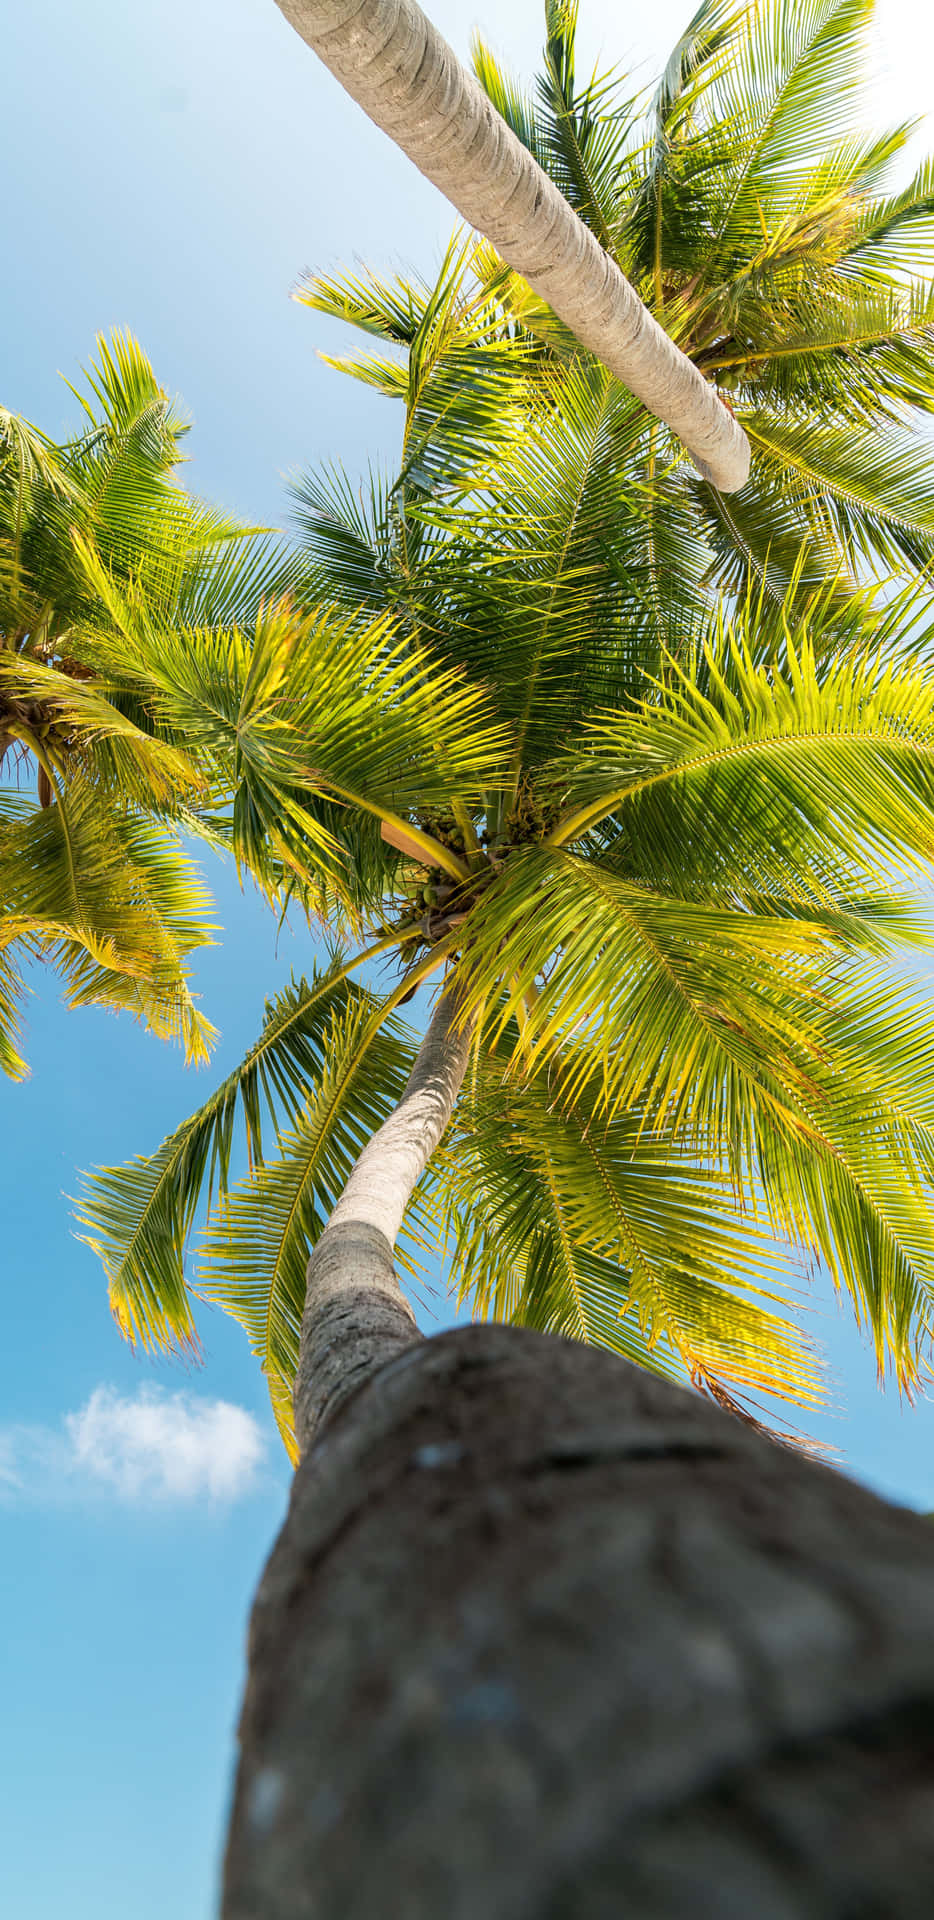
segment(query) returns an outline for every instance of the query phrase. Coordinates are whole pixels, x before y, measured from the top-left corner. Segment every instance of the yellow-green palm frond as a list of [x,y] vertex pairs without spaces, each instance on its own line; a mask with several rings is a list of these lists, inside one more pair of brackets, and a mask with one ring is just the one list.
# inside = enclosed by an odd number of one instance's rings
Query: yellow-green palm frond
[[191,758],[173,745],[144,730],[114,704],[124,692],[118,683],[97,677],[82,678],[19,653],[0,651],[0,699],[7,738],[48,758],[64,778],[76,766],[93,779],[102,795],[108,790],[130,803],[159,806],[181,797],[191,799],[204,783]]
[[[415,1054],[411,1038],[392,1016],[380,1024],[368,996],[355,993],[333,1006],[321,1040],[322,1067],[293,1126],[280,1132],[279,1153],[217,1205],[211,1216],[198,1293],[226,1310],[243,1325],[268,1381],[273,1409],[287,1448],[294,1454],[290,1398],[297,1365],[308,1256],[362,1148],[400,1099]],[[406,1265],[405,1240],[396,1255]]]
[[205,1059],[213,1030],[193,1002],[186,956],[213,937],[210,900],[181,841],[170,826],[151,824],[108,807],[91,784],[76,776],[48,808],[28,807],[7,823],[0,852],[0,934],[53,963],[62,975],[70,1004],[96,1003],[132,1009],[159,1033],[181,1039],[190,1059]]
[[790,1316],[800,1312],[800,1295],[788,1285],[787,1262],[761,1218],[740,1211],[728,1178],[686,1152],[671,1136],[647,1131],[637,1110],[610,1121],[591,1110],[562,1110],[541,1077],[505,1084],[489,1068],[470,1084],[434,1174],[454,1245],[453,1275],[461,1296],[477,1312],[608,1346],[640,1364],[706,1385],[712,1382],[808,1404],[821,1398],[821,1370],[810,1342]]
[[28,1067],[18,1044],[22,1025],[22,1003],[26,986],[16,962],[22,951],[21,944],[6,929],[0,935],[0,1070],[11,1080],[21,1080],[27,1076]]
[[323,354],[324,361],[405,405],[405,419],[400,470],[395,486],[401,512],[400,538],[405,544],[404,501],[407,495],[480,484],[502,441],[514,434],[522,416],[523,384],[536,355],[529,344],[515,338],[496,292],[477,271],[477,244],[474,236],[457,235],[450,243],[433,284],[415,278],[388,282],[371,272],[342,276],[308,275],[295,296],[302,304],[340,319],[388,343],[391,353],[349,358]]
[[385,873],[387,850],[380,837],[381,822],[397,824],[458,794],[469,804],[501,773],[504,731],[494,720],[489,694],[397,631],[391,618],[355,619],[326,607],[304,617],[287,601],[264,610],[248,645],[241,633],[181,629],[155,637],[148,669],[159,682],[156,713],[173,738],[198,737],[203,762],[234,797],[233,848],[244,865],[261,869],[267,840],[298,879],[305,875],[355,905],[353,867],[346,853],[346,834],[363,835],[366,856],[377,877]]
[[[593,858],[553,865],[543,849],[518,858],[472,916],[470,981],[475,999],[491,999],[500,970],[509,983],[491,1038],[501,1048],[513,1012],[519,1021],[502,1061],[511,1081],[542,1080],[555,1111],[572,1124],[594,1129],[629,1123],[712,1169],[749,1208],[762,1207],[769,1232],[825,1263],[871,1330],[881,1367],[890,1359],[904,1385],[914,1384],[931,1334],[934,1303],[934,1228],[932,1222],[930,1024],[916,994],[892,987],[892,964],[902,920],[882,910],[753,914],[738,901],[733,910],[654,896],[601,870]],[[902,1066],[894,1077],[885,1067],[889,1045]]]
[[[100,1254],[108,1274],[112,1309],[125,1336],[150,1350],[183,1348],[197,1343],[185,1268],[188,1240],[206,1190],[223,1201],[228,1193],[234,1152],[241,1141],[253,1169],[264,1167],[270,1136],[275,1140],[299,1125],[309,1103],[328,1082],[330,1051],[335,1035],[347,1030],[369,1045],[370,1033],[359,1025],[365,1018],[373,1023],[374,1059],[403,1047],[402,1030],[392,1026],[385,1041],[379,1038],[378,1004],[364,990],[347,984],[346,971],[336,962],[308,979],[297,980],[267,1002],[261,1034],[244,1058],[193,1115],[152,1153],[122,1167],[101,1169],[86,1180],[78,1216],[90,1243]],[[357,1097],[367,1099],[367,1074],[363,1073]]]
[[879,194],[859,209],[853,238],[846,257],[846,271],[856,277],[864,277],[872,281],[893,273],[900,278],[914,279],[930,272],[931,250],[934,243],[934,160],[925,159],[906,186],[893,193]]
[[[704,841],[715,859],[714,846],[756,848],[764,872],[772,861],[780,885],[786,859],[801,860],[799,872],[808,873],[810,860],[841,857],[875,881],[894,864],[918,872],[931,856],[934,819],[934,698],[929,675],[915,657],[899,659],[878,643],[844,648],[836,658],[820,661],[808,618],[787,634],[784,661],[752,658],[748,617],[713,632],[691,666],[672,666],[667,682],[627,712],[606,715],[584,726],[579,756],[571,752],[554,770],[566,796],[562,816],[550,837],[553,845],[573,845],[608,816],[623,820],[650,861],[649,838],[678,832],[688,853]],[[918,602],[911,594],[902,601],[902,612]],[[789,844],[797,825],[799,854]]]

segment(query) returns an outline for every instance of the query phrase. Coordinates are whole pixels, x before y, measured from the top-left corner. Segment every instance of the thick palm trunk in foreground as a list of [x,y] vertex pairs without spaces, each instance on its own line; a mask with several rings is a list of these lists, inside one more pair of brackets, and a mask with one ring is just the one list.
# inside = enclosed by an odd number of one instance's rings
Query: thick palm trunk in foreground
[[253,1618],[242,1754],[227,1864],[224,1920],[687,1920],[929,1920],[934,1899],[934,1528],[789,1452],[707,1403],[604,1352],[525,1331],[477,1326],[419,1343],[375,1375],[328,1427],[298,1469],[288,1518],[265,1574]]
[[750,458],[747,437],[706,380],[654,320],[620,270],[501,117],[414,0],[276,0],[287,19],[373,121],[394,140],[472,226],[489,238],[502,258],[523,277],[575,334],[647,407],[677,433],[705,475],[722,491],[736,491],[746,482]]
[[296,1410],[305,1457],[254,1611],[240,1765],[226,1871],[223,1920],[681,1920],[697,1912],[716,1920],[926,1920],[934,1906],[934,1528],[772,1442],[701,1399],[601,1351],[522,1330],[477,1326],[421,1342],[392,1272],[392,1245],[408,1195],[446,1124],[464,1071],[469,1039],[442,998],[398,1109],[365,1150],[312,1260]]

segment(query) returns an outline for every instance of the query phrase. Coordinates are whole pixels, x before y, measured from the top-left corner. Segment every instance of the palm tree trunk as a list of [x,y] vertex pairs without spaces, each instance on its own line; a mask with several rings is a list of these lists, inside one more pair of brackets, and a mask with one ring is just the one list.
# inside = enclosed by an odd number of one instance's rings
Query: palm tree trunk
[[413,0],[276,0],[287,19],[373,121],[396,142],[472,226],[488,237],[504,260],[527,281],[582,342],[655,414],[679,435],[704,475],[724,492],[739,490],[747,478],[750,454],[746,435],[707,381],[654,320],[622,273],[502,118]]
[[847,1920],[856,1914],[925,1920],[934,1910],[934,1528],[820,1466],[789,1453],[712,1405],[605,1352],[530,1332],[488,1325],[441,1334],[374,1375],[306,1456],[254,1610],[240,1763],[226,1871],[223,1920],[583,1920]]
[[319,1428],[375,1370],[420,1339],[412,1311],[399,1286],[393,1264],[393,1248],[409,1200],[449,1121],[467,1066],[471,1024],[458,1024],[456,998],[442,994],[419,1051],[400,1103],[362,1151],[310,1259],[294,1402],[296,1434],[301,1451],[306,1451]]

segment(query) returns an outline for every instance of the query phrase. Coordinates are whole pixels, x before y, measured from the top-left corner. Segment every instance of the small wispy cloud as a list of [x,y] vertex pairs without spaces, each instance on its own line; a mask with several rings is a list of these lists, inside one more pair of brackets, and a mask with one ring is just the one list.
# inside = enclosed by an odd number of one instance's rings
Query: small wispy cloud
[[79,1410],[65,1415],[60,1429],[22,1425],[0,1430],[0,1487],[10,1494],[52,1496],[96,1488],[131,1502],[191,1501],[200,1498],[227,1503],[252,1491],[268,1451],[264,1432],[252,1414],[232,1403],[145,1385],[129,1398],[110,1386],[99,1386]]

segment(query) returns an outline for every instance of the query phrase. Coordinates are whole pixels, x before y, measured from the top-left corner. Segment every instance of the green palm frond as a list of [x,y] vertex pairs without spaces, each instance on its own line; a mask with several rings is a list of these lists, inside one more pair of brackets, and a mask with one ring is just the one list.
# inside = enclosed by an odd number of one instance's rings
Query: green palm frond
[[[646,1125],[678,1124],[692,1129],[718,1153],[732,1147],[738,1163],[746,1143],[744,1109],[724,1108],[725,1085],[758,1084],[769,1067],[792,1080],[801,1072],[795,1053],[814,1045],[808,1001],[815,996],[831,936],[825,922],[721,909],[656,894],[564,852],[533,849],[513,858],[501,883],[489,891],[471,917],[472,993],[476,1004],[490,998],[501,973],[513,983],[493,1031],[518,1012],[524,996],[535,995],[512,1054],[515,1071],[552,1063],[562,1099],[600,1098],[612,1115],[636,1106],[646,1109]],[[755,1097],[772,1104],[794,1125],[781,1091],[764,1083]],[[551,965],[547,994],[537,992],[537,980]]]
[[374,1003],[361,989],[346,984],[346,972],[336,963],[292,984],[267,1002],[261,1034],[244,1058],[200,1108],[151,1155],[140,1157],[123,1167],[101,1169],[86,1180],[78,1216],[89,1244],[99,1252],[109,1277],[111,1306],[125,1336],[150,1350],[192,1347],[196,1339],[185,1270],[186,1245],[206,1187],[224,1197],[229,1187],[232,1157],[240,1128],[251,1167],[263,1166],[267,1136],[296,1125],[310,1095],[326,1073],[328,1044],[335,1027],[362,1008],[372,1013]]
[[[151,642],[150,672],[159,679],[157,714],[174,739],[196,734],[217,781],[234,793],[234,851],[247,867],[260,860],[266,837],[288,866],[353,901],[343,822],[370,821],[368,851],[379,872],[380,822],[404,826],[409,812],[424,811],[458,793],[470,804],[500,772],[503,728],[493,722],[489,696],[395,630],[390,619],[359,620],[326,608],[303,617],[286,601],[263,612],[248,647],[240,634],[175,629]],[[457,877],[462,868],[442,854],[441,861]],[[421,830],[414,822],[408,829],[417,841]]]
[[544,167],[546,157],[546,139],[534,98],[508,71],[479,33],[475,31],[470,42],[473,72],[496,110],[522,143]]
[[27,1076],[28,1067],[18,1045],[22,1024],[22,1005],[25,989],[22,973],[15,963],[21,949],[21,942],[4,929],[0,946],[0,1070],[11,1080],[21,1080]]
[[[555,773],[566,793],[565,810],[550,839],[554,845],[571,845],[609,815],[625,818],[642,871],[658,871],[658,849],[667,842],[673,872],[676,849],[706,848],[715,862],[734,845],[750,856],[750,869],[791,889],[818,885],[820,863],[842,856],[874,882],[896,862],[919,870],[930,857],[934,822],[932,772],[934,697],[929,676],[914,659],[891,659],[879,644],[844,649],[837,658],[821,665],[807,620],[786,639],[785,666],[755,660],[748,644],[748,610],[745,628],[722,626],[697,655],[694,665],[672,666],[666,682],[640,704],[586,725],[579,761],[570,754]],[[781,822],[793,813],[803,860],[796,870],[786,865],[792,847]],[[910,592],[900,601],[903,618],[918,602]]]
[[307,562],[260,539],[187,495],[176,480],[184,423],[135,340],[120,333],[99,341],[80,400],[86,420],[82,432],[57,445],[9,412],[0,416],[0,757],[37,796],[6,833],[0,855],[0,928],[10,979],[37,954],[61,973],[71,1005],[95,1002],[130,1010],[160,1034],[181,1039],[190,1058],[203,1058],[213,1031],[192,1001],[186,956],[212,933],[209,903],[179,835],[197,824],[195,808],[214,808],[222,796],[208,786],[195,738],[170,738],[157,713],[160,680],[150,672],[144,641],[158,628],[174,629],[196,608],[215,617],[222,604],[239,618],[275,584],[279,589],[307,572]]
[[308,1256],[364,1144],[401,1098],[415,1052],[410,1038],[394,1017],[377,1026],[368,997],[353,993],[340,1005],[333,999],[321,1040],[321,1066],[308,1100],[291,1128],[280,1133],[279,1155],[217,1205],[210,1222],[199,1294],[232,1314],[246,1329],[253,1352],[260,1358],[269,1386],[273,1409],[287,1447],[294,1454],[290,1397],[296,1371]]
[[376,388],[384,396],[403,401],[405,413],[400,474],[396,483],[399,542],[406,548],[405,498],[478,483],[494,458],[498,445],[516,434],[523,379],[537,356],[506,324],[497,291],[478,270],[477,243],[471,236],[456,236],[449,245],[433,285],[420,281],[384,283],[376,276],[308,277],[297,296],[301,303],[344,320],[387,341],[392,354],[350,359],[324,355],[325,362]]
[[93,786],[76,776],[48,809],[32,808],[6,830],[0,855],[1,931],[57,965],[71,1005],[96,1003],[130,1008],[162,1035],[182,1039],[190,1059],[205,1059],[213,1030],[193,1001],[186,955],[212,938],[210,901],[175,831],[107,810]]
[[934,293],[928,282],[906,287],[852,287],[837,275],[777,305],[767,275],[759,298],[745,300],[742,340],[723,335],[700,357],[706,371],[726,384],[747,386],[761,408],[796,406],[829,415],[832,423],[850,422],[864,431],[888,419],[903,423],[908,407],[930,410],[932,393],[931,331],[934,320]]
[[577,86],[575,70],[575,42],[578,12],[576,0],[546,0],[547,41],[544,52],[544,70],[536,84],[539,101],[540,160],[568,200],[610,252],[614,246],[616,183],[629,158],[635,102],[620,96],[617,74],[595,75],[582,87]]
[[934,462],[923,439],[906,431],[860,432],[851,426],[819,425],[793,430],[786,419],[762,413],[743,421],[758,455],[757,482],[783,477],[786,494],[793,489],[800,497],[803,518],[832,525],[842,555],[873,563],[876,573],[906,572],[905,562],[916,568],[926,567],[934,554]]
[[[931,1232],[932,1172],[929,1130],[899,1108],[886,1091],[884,1063],[866,1060],[865,1030],[890,990],[890,983],[877,979],[860,1004],[849,1006],[848,1046],[827,1061],[831,1065],[814,1097],[801,1103],[810,1135],[808,1152],[795,1151],[788,1137],[764,1114],[757,1138],[758,1170],[775,1231],[812,1250],[856,1309],[857,1322],[871,1334],[880,1378],[891,1364],[902,1389],[914,1392],[928,1375],[934,1320],[934,1237]],[[907,1038],[920,1030],[925,1047],[931,1044],[925,1010],[906,998],[901,1008],[901,1031],[893,1022],[893,1043],[903,1048]],[[843,1086],[850,1060],[855,1068],[851,1086]]]
[[772,213],[794,210],[803,181],[812,176],[816,157],[850,134],[853,116],[862,104],[867,84],[865,37],[875,0],[772,0],[772,4],[751,6],[742,15],[731,44],[729,60],[720,60],[708,99],[714,125],[724,125],[733,131],[735,158],[725,170],[716,211],[716,245],[721,254],[747,243],[749,237],[761,234],[760,205],[764,202]]
[[174,746],[137,726],[107,695],[120,699],[121,687],[100,679],[76,679],[74,675],[19,653],[0,652],[0,702],[5,710],[4,729],[8,738],[47,756],[61,773],[78,763],[95,778],[101,792],[109,790],[141,805],[169,802],[177,796],[193,797],[202,782],[191,759]]
[[893,194],[879,195],[859,210],[853,240],[846,256],[846,269],[855,275],[873,278],[892,272],[907,278],[930,272],[931,248],[934,241],[934,160],[925,159],[907,186]]
[[303,543],[313,577],[323,597],[350,613],[369,609],[376,613],[386,612],[399,599],[390,488],[373,474],[366,488],[354,488],[342,470],[302,474],[290,487],[292,517]]
[[475,1311],[610,1346],[638,1363],[673,1375],[807,1400],[820,1397],[820,1371],[809,1343],[786,1314],[798,1305],[783,1286],[779,1251],[756,1216],[739,1214],[729,1180],[686,1154],[673,1139],[647,1131],[634,1111],[609,1122],[592,1113],[562,1111],[537,1079],[504,1086],[487,1073],[481,1086],[471,1084],[436,1171],[455,1241],[454,1276],[464,1301],[472,1301]]
[[[915,995],[893,1002],[883,922],[881,963],[870,961],[881,927],[845,913],[814,918],[756,916],[652,898],[600,872],[592,859],[558,872],[542,856],[511,862],[510,887],[474,916],[474,992],[491,995],[487,941],[497,937],[498,961],[513,985],[493,1034],[511,1011],[526,1010],[508,1063],[512,1075],[545,1074],[556,1111],[586,1127],[594,1110],[604,1126],[627,1120],[647,1133],[668,1133],[676,1146],[715,1169],[752,1208],[762,1200],[770,1231],[824,1261],[873,1331],[881,1366],[890,1357],[903,1384],[913,1385],[932,1324],[934,1241],[931,1220],[930,1084],[921,1065],[931,1046]],[[911,1030],[919,1030],[916,1090],[893,1088],[886,1072],[883,1033],[905,1057]],[[850,986],[841,993],[837,980],[844,959]],[[524,880],[532,883],[522,911],[516,911]]]
[[609,376],[585,363],[541,371],[524,429],[501,453],[466,524],[463,510],[432,505],[421,512],[442,539],[415,586],[436,646],[473,676],[494,681],[500,711],[513,727],[513,767],[533,765],[548,754],[587,704],[627,697],[649,660],[659,661],[660,620],[682,627],[702,603],[689,550],[673,536],[646,555],[645,481],[628,467],[643,435],[637,408]]

